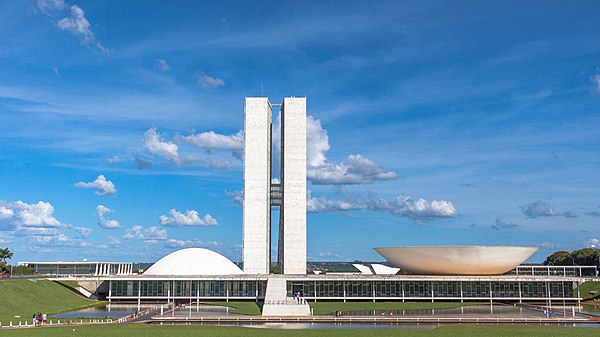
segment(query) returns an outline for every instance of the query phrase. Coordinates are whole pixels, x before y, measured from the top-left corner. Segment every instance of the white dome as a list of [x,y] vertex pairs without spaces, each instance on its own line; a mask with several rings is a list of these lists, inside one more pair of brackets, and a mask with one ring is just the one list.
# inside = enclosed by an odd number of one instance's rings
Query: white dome
[[143,275],[184,275],[188,276],[201,275],[234,275],[243,274],[243,271],[231,261],[222,255],[210,250],[202,248],[188,248],[173,252],[162,258],[145,271]]

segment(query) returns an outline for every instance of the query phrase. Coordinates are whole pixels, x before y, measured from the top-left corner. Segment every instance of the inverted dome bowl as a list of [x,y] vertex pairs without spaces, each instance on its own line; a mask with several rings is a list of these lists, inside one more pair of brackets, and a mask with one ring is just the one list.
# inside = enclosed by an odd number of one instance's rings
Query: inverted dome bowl
[[380,247],[374,249],[396,267],[414,274],[459,275],[497,275],[505,273],[515,268],[537,251],[538,247],[498,246],[454,246],[442,247],[438,246],[428,247]]

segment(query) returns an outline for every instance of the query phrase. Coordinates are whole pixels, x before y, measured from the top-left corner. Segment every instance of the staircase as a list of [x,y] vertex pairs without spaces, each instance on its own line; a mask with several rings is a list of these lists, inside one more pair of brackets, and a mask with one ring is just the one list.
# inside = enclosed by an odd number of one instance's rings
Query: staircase
[[262,311],[262,316],[311,316],[310,306],[306,303],[299,303],[293,298],[287,296],[286,278],[273,276],[268,278],[264,304]]

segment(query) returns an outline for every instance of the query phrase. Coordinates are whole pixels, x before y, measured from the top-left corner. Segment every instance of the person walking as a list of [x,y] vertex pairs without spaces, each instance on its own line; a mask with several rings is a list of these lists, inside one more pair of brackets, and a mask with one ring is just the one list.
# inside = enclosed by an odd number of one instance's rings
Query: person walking
[[47,324],[47,315],[45,311],[42,316],[42,320],[43,326],[46,326]]

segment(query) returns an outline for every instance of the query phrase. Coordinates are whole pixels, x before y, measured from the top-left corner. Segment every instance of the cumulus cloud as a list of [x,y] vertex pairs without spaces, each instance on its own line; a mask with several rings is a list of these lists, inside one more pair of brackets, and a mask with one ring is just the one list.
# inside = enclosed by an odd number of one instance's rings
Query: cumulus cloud
[[225,85],[225,81],[222,79],[214,77],[212,77],[204,73],[200,73],[199,75],[198,73],[198,84],[204,87],[215,88],[221,87]]
[[535,202],[521,206],[520,205],[520,209],[523,214],[530,218],[559,216],[561,214],[557,210],[555,205],[549,201],[539,200]]
[[310,167],[318,167],[326,164],[327,158],[325,154],[330,148],[328,134],[326,130],[322,128],[320,120],[315,119],[311,116],[307,116],[306,132],[307,140],[307,165]]
[[166,60],[162,59],[158,59],[155,64],[158,70],[165,72],[169,71],[170,68],[169,65]]
[[120,225],[119,221],[112,219],[108,219],[104,216],[108,213],[114,212],[114,211],[102,205],[98,205],[96,209],[97,214],[99,218],[98,223],[98,225],[102,228],[107,229],[111,229],[118,228],[121,226]]
[[85,16],[83,9],[76,5],[69,5],[62,0],[38,0],[37,3],[40,10],[46,15],[54,19],[63,16],[63,12],[68,10],[69,14],[56,22],[57,27],[62,30],[66,31],[79,38],[82,44],[87,45],[93,45],[104,53],[109,52],[96,38],[91,28],[91,24]]
[[162,229],[157,226],[153,226],[146,228],[139,225],[136,225],[131,228],[127,229],[121,238],[128,239],[140,240],[149,241],[162,241],[167,240],[167,233],[166,229]]
[[218,224],[217,220],[213,218],[210,214],[206,214],[201,218],[196,210],[188,210],[184,213],[179,212],[173,208],[169,212],[170,216],[165,215],[161,215],[159,219],[160,224],[164,226],[176,227],[181,226],[205,226],[216,225]]
[[567,218],[575,218],[579,216],[574,212],[572,211],[565,211],[567,212],[563,212],[562,215]]
[[65,228],[67,226],[59,221],[53,216],[54,208],[49,202],[40,201],[35,204],[28,204],[21,201],[9,202],[0,201],[0,222],[10,224],[20,229],[23,227],[32,228],[48,229],[55,228]]
[[95,188],[96,190],[95,194],[101,196],[110,195],[114,195],[117,191],[115,185],[110,181],[106,179],[104,175],[99,175],[95,181],[89,182],[78,182],[74,184],[75,187],[84,188]]
[[586,245],[584,246],[600,248],[600,239],[596,238],[590,238],[590,239],[586,241],[582,244]]
[[149,128],[144,134],[142,141],[142,143],[146,151],[151,155],[157,156],[165,159],[176,164],[180,164],[180,159],[178,151],[178,147],[175,143],[171,142],[163,141],[161,136],[157,133],[156,128]]
[[359,154],[350,155],[342,162],[338,164],[329,162],[327,158],[326,153],[330,148],[328,135],[326,130],[322,128],[320,120],[315,119],[311,116],[307,116],[307,179],[317,185],[343,185],[371,183],[380,180],[390,180],[398,178],[397,174],[391,171],[387,171],[373,161]]
[[506,222],[499,218],[497,218],[494,225],[492,225],[492,228],[497,230],[506,229],[514,229],[519,226],[518,225],[518,224],[507,222]]
[[366,210],[380,212],[388,212],[392,214],[409,218],[416,221],[421,221],[432,220],[457,216],[458,212],[451,201],[438,201],[436,200],[429,202],[421,198],[415,200],[406,195],[398,195],[395,200],[391,201],[376,197],[371,196],[358,198],[359,199],[349,198],[345,200],[334,200],[323,197],[314,197],[308,192],[307,205],[307,211],[315,213],[322,212],[359,210]]
[[242,157],[244,145],[243,143],[244,139],[244,134],[242,130],[232,135],[224,135],[216,133],[213,131],[204,132],[187,136],[177,136],[176,140],[207,150],[226,150],[231,151],[236,158],[241,159]]
[[395,172],[387,171],[371,160],[366,158],[359,154],[356,155],[349,155],[346,160],[338,164],[325,163],[325,165],[317,167],[309,167],[307,171],[307,177],[313,184],[318,185],[328,184],[329,185],[343,185],[371,183],[378,180],[390,180],[398,178]]

